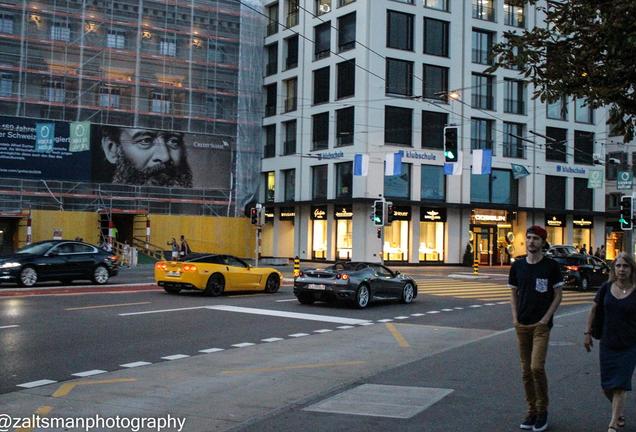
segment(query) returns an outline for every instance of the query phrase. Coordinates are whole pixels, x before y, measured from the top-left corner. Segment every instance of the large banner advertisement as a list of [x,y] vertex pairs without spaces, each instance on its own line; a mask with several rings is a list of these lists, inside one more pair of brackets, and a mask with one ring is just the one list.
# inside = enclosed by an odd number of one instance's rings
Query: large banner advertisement
[[231,145],[230,138],[160,130],[96,125],[85,122],[60,122],[0,117],[0,177],[79,181],[147,186],[155,186],[209,189],[231,189]]

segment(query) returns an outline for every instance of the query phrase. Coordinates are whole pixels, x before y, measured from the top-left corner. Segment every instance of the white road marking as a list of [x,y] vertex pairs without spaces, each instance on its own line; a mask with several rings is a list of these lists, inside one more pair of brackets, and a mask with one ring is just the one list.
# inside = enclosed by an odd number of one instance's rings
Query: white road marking
[[485,303],[485,306],[492,306],[496,305],[496,303]]
[[476,304],[475,305],[471,305],[468,307],[473,308],[478,308],[482,307],[482,305]]
[[90,370],[88,371],[87,371],[71,374],[73,376],[82,377],[86,377],[105,373],[108,371],[102,370]]
[[16,328],[20,326],[18,325],[8,325],[4,326],[0,326],[0,330],[1,329]]
[[416,317],[424,316],[426,314],[422,313],[413,313],[415,314],[411,314],[411,316]]
[[446,312],[454,311],[452,310],[454,309],[444,308],[446,309],[441,309],[441,311]]
[[395,321],[392,319],[381,319],[376,321],[384,323]]
[[172,312],[188,310],[204,309],[208,307],[204,306],[196,306],[198,307],[179,308],[171,309],[155,310],[139,312],[121,313],[117,315],[122,316],[126,316],[139,315],[150,314],[159,313]]
[[290,312],[255,308],[240,307],[219,305],[220,306],[205,306],[207,309],[251,314],[260,315],[299,319],[328,322],[353,325],[368,325],[370,321],[364,320],[333,316],[312,314]]
[[511,302],[507,301],[501,301],[499,302],[496,303],[500,305],[504,304],[508,304]]
[[372,325],[375,323],[371,322],[362,322],[358,324],[361,326],[367,326]]
[[224,351],[224,349],[218,348],[211,348],[207,349],[199,350],[199,352],[204,353],[212,353],[217,352]]
[[134,362],[120,365],[121,367],[128,368],[133,368],[148,365],[153,364],[149,362],[140,361],[136,361],[138,362]]
[[291,298],[293,299],[288,299],[276,300],[276,302],[286,302],[297,301],[297,299],[295,298]]
[[332,331],[331,329],[321,329],[319,330],[315,330],[314,333],[318,333],[320,334],[329,332],[333,332]]
[[288,335],[290,337],[296,338],[300,337],[309,336],[309,334],[305,333],[297,333]]
[[21,384],[17,385],[18,387],[27,388],[32,388],[46,385],[54,383],[58,382],[57,381],[44,379],[45,380],[40,380]]
[[349,329],[354,328],[353,326],[345,325],[343,326],[339,326],[336,328],[341,329]]
[[454,309],[458,310],[462,310],[465,308],[461,307],[456,307]]
[[189,355],[179,354],[175,354],[177,355],[173,355],[161,357],[162,359],[167,360],[176,360],[190,357]]
[[285,340],[283,338],[271,337],[273,338],[262,339],[261,341],[269,343],[279,341]]
[[254,343],[244,342],[245,343],[241,343],[232,345],[232,347],[241,348],[255,345]]
[[440,311],[434,310],[432,311],[428,311],[425,313],[430,314],[436,314],[440,313]]
[[394,318],[394,319],[401,320],[407,319],[410,317],[408,316],[397,316],[395,317]]

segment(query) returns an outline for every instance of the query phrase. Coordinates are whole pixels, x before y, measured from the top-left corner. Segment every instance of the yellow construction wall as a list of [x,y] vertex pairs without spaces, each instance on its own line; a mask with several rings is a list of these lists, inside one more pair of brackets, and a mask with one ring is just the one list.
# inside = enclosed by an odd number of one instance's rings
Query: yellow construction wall
[[[78,237],[89,243],[97,244],[99,240],[99,215],[95,212],[78,212],[60,211],[32,210],[32,242],[52,239],[54,230],[58,229],[62,230],[62,239],[74,239]],[[26,241],[26,217],[20,224],[18,232],[18,246],[23,247]]]

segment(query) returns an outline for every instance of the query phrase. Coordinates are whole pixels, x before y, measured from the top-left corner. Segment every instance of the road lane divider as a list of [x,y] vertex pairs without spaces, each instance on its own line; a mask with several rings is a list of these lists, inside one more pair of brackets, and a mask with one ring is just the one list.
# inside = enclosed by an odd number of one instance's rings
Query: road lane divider
[[255,308],[240,307],[232,306],[217,305],[215,306],[206,306],[207,309],[220,311],[241,313],[259,315],[308,320],[354,325],[363,325],[369,322],[369,320],[365,320],[341,317],[333,316],[301,313]]
[[20,326],[18,325],[6,325],[4,326],[0,326],[0,329],[5,329],[16,328]]
[[99,305],[89,306],[79,307],[69,308],[65,308],[66,311],[74,311],[79,310],[94,309],[105,308],[116,307],[120,307],[136,305],[151,304],[151,302],[137,302],[133,303],[123,303],[117,304]]

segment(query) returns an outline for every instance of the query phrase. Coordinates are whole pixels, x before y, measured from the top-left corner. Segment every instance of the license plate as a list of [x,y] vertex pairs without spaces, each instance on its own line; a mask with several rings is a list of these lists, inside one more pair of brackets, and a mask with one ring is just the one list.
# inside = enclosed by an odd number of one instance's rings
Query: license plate
[[171,277],[180,277],[180,272],[176,271],[168,271],[166,274]]
[[307,287],[308,289],[317,290],[325,290],[326,288],[324,284],[308,284]]

